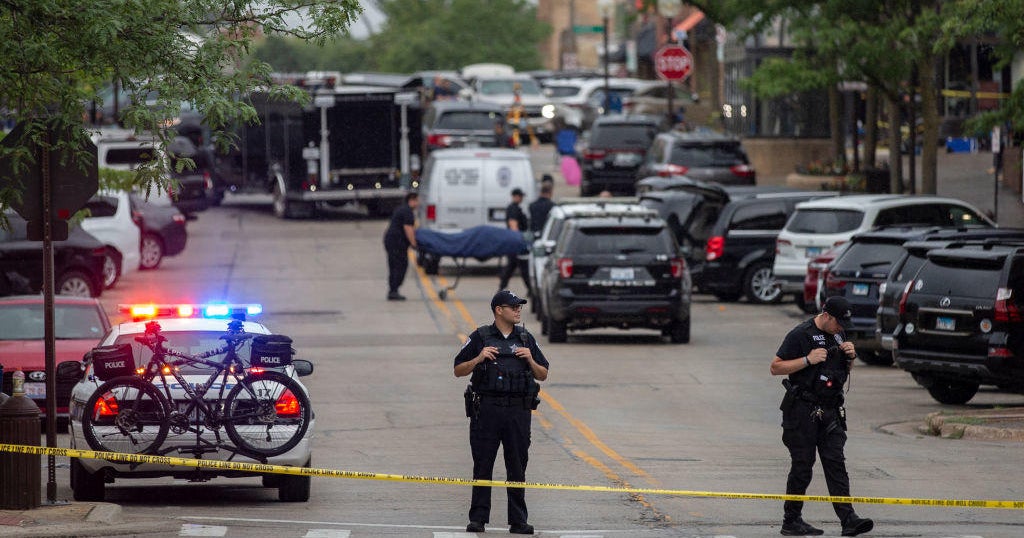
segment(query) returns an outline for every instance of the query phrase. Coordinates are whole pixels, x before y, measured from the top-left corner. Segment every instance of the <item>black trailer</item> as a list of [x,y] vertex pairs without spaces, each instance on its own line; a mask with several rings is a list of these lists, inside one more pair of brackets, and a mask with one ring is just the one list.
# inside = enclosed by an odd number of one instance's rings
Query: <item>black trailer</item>
[[310,102],[305,105],[269,97],[267,93],[255,92],[249,98],[259,115],[259,123],[238,128],[238,149],[219,158],[218,174],[229,189],[272,193],[274,213],[283,219],[314,216],[317,208],[324,205],[342,205],[355,202],[365,205],[371,214],[386,215],[402,202],[407,191],[416,187],[421,159],[421,108],[418,94],[391,88],[363,86],[340,86],[311,89]]

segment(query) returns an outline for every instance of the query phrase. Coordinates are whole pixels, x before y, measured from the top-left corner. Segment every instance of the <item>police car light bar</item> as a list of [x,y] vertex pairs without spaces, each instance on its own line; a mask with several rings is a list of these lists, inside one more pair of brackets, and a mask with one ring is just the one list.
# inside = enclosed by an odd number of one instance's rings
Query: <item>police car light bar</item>
[[242,304],[208,303],[206,304],[124,304],[118,305],[118,310],[129,314],[133,321],[156,318],[229,318],[243,320],[248,316],[255,316],[264,313],[261,304]]

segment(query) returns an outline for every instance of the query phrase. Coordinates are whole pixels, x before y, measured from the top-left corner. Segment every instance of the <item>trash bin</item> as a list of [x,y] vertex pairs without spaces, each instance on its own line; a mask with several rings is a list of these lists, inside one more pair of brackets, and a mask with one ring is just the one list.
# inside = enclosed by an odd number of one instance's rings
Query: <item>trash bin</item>
[[886,168],[873,168],[861,170],[865,180],[865,191],[870,194],[886,194],[890,193],[890,171]]
[[[41,505],[41,456],[37,455],[8,452],[0,452],[0,492],[0,510],[20,510],[36,508]],[[39,410],[35,403],[24,395],[22,382],[24,374],[17,370],[14,375],[21,374],[21,382],[15,377],[12,394],[0,407],[0,444],[12,444],[40,446],[40,433]]]

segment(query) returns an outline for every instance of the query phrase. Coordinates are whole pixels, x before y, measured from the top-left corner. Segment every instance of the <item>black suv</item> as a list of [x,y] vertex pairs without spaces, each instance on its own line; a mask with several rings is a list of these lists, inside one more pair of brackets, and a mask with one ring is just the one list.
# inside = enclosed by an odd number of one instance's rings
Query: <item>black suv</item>
[[426,111],[422,121],[423,137],[425,148],[428,153],[436,149],[466,147],[503,147],[508,145],[503,133],[509,131],[504,127],[506,120],[504,108],[496,104],[462,101],[434,101]]
[[634,116],[610,115],[598,117],[594,122],[579,152],[579,158],[582,174],[580,189],[581,196],[588,196],[596,194],[603,190],[632,196],[636,190],[635,183],[637,170],[644,158],[645,153],[659,130],[660,119],[649,116]]
[[656,136],[645,156],[644,161],[638,170],[637,179],[653,176],[667,177],[684,175],[692,179],[703,181],[712,181],[725,185],[756,185],[756,173],[738,139],[703,129],[695,131],[670,131]]
[[596,217],[566,221],[553,252],[546,262],[542,286],[545,329],[551,342],[565,342],[568,329],[577,330],[599,327],[645,327],[659,330],[674,343],[685,343],[690,341],[690,319],[691,287],[690,276],[677,244],[663,220],[655,217]]
[[779,192],[771,188],[740,187],[725,190],[729,195],[729,202],[721,209],[705,243],[704,258],[690,265],[694,284],[702,292],[714,294],[721,301],[736,301],[743,295],[752,303],[766,304],[780,301],[783,295],[779,287],[775,284],[772,270],[777,236],[799,202],[836,195],[832,192],[814,191]]
[[962,242],[929,251],[925,262],[906,286],[898,305],[902,329],[894,335],[894,357],[899,367],[911,373],[917,382],[928,390],[934,399],[943,404],[964,404],[974,396],[982,384],[995,385],[1002,389],[1017,392],[1024,390],[1024,301],[1024,241],[994,239],[982,242]]

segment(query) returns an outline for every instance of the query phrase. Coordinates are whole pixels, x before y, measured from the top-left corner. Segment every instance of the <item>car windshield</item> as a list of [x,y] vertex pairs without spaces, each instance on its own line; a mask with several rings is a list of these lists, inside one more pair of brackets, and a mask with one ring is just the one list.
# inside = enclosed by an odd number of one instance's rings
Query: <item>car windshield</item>
[[856,210],[824,209],[800,209],[795,212],[786,227],[788,232],[807,234],[833,234],[853,231],[860,226],[864,218],[864,212]]
[[592,129],[589,144],[596,147],[606,147],[611,146],[629,148],[646,149],[654,138],[655,130],[652,126],[639,124],[614,124],[608,125],[602,124]]
[[714,144],[716,145],[680,146],[674,146],[671,150],[669,161],[673,164],[690,167],[727,167],[746,163],[746,158],[738,144]]
[[520,94],[525,95],[538,96],[543,95],[539,85],[534,81],[530,79],[493,79],[481,81],[479,88],[479,93],[485,95],[495,95],[510,94],[514,93],[514,87],[517,83],[520,87]]
[[[56,339],[93,339],[97,341],[102,337],[105,328],[100,312],[95,305],[79,305],[54,304],[54,333]],[[44,338],[44,328],[43,304],[0,304],[0,340],[40,340]]]
[[672,251],[670,243],[662,229],[656,228],[607,227],[589,227],[580,230],[580,234],[572,246],[573,253],[582,255],[595,254],[605,255],[612,254],[629,254],[634,253],[665,254]]
[[437,121],[436,128],[441,129],[486,130],[493,130],[495,126],[496,122],[503,119],[503,115],[497,112],[489,111],[453,111],[441,115]]
[[[225,341],[219,338],[225,332],[217,331],[165,331],[161,333],[167,340],[166,347],[189,354],[197,354],[215,349],[224,345]],[[145,364],[152,358],[152,351],[146,346],[134,340],[137,334],[125,334],[120,336],[115,340],[115,344],[131,344],[133,352],[137,365]],[[182,365],[179,370],[185,374],[191,374],[212,373],[214,368],[201,365]],[[243,343],[238,352],[240,357],[244,360],[248,359],[250,352],[250,340]],[[206,359],[214,362],[223,360],[223,354]]]
[[853,242],[843,256],[834,262],[834,271],[851,272],[861,272],[867,274],[882,274],[887,275],[892,265],[901,255],[903,251],[902,245],[893,243],[865,242]]

